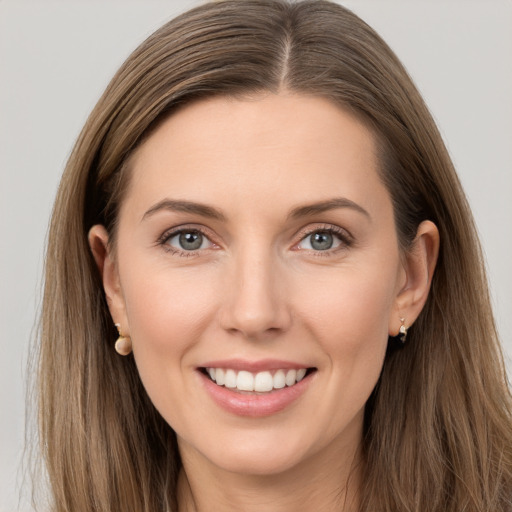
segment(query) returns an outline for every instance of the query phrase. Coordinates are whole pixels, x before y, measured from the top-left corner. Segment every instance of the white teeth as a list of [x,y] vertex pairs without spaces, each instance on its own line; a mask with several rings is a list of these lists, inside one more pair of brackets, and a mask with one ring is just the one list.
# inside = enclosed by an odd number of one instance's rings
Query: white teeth
[[253,376],[250,372],[244,371],[239,371],[236,380],[236,386],[238,390],[245,391],[254,391],[254,386],[255,380]]
[[279,370],[274,374],[273,381],[273,387],[277,389],[279,389],[284,388],[286,384],[285,379],[285,373],[283,370]]
[[216,381],[218,385],[224,385],[225,383],[225,372],[223,369],[219,368],[218,369],[214,369],[215,375],[216,376],[211,379]]
[[236,381],[237,376],[235,371],[231,369],[227,369],[225,373],[225,381],[224,385],[229,388],[235,388],[236,386]]
[[207,372],[212,380],[221,386],[223,385],[229,388],[235,388],[241,391],[269,392],[275,389],[281,389],[287,386],[292,386],[300,381],[306,376],[307,368],[285,370],[279,369],[273,374],[269,371],[264,371],[254,374],[247,371],[236,371],[232,369],[214,368],[206,368]]
[[254,382],[254,390],[258,392],[267,392],[272,390],[274,386],[273,383],[273,379],[272,375],[267,371],[257,373]]
[[297,371],[297,375],[296,378],[297,382],[300,382],[304,377],[306,373],[306,369],[302,368]]
[[296,381],[296,374],[297,374],[296,370],[295,370],[291,369],[293,370],[288,370],[287,374],[286,372],[285,382],[287,386],[292,386]]

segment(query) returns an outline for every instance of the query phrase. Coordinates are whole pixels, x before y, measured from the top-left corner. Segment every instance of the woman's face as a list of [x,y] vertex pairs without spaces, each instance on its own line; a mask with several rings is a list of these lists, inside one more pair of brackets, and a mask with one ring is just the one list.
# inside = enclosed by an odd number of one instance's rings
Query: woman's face
[[263,474],[280,472],[317,457],[335,458],[354,451],[360,442],[364,407],[381,371],[389,334],[396,334],[400,324],[400,294],[408,279],[399,252],[390,197],[378,176],[375,144],[371,133],[356,119],[326,100],[301,95],[267,95],[245,100],[218,98],[203,100],[183,108],[163,123],[137,151],[131,161],[131,180],[120,214],[115,260],[107,256],[104,279],[113,317],[132,338],[135,359],[142,381],[154,405],[177,434],[182,455],[236,472]]

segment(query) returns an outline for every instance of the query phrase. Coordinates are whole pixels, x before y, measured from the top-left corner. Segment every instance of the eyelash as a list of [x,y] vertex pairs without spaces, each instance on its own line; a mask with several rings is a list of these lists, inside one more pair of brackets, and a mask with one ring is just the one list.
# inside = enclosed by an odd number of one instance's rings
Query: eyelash
[[174,228],[163,233],[157,242],[166,251],[179,256],[180,257],[195,257],[201,249],[188,251],[179,249],[170,245],[168,242],[173,238],[184,233],[198,233],[207,239],[211,244],[216,245],[215,243],[211,241],[211,237],[206,232],[204,228],[184,226],[176,229]]
[[[328,257],[340,251],[350,248],[354,242],[352,236],[345,230],[337,226],[331,225],[318,226],[312,229],[307,229],[300,232],[300,240],[292,247],[296,247],[310,236],[316,233],[326,233],[334,236],[341,242],[340,246],[333,249],[319,250],[313,250],[304,249],[309,251],[316,257]],[[197,233],[203,236],[212,244],[218,247],[211,239],[204,229],[199,227],[189,227],[185,226],[177,229],[174,228],[163,233],[159,238],[157,242],[164,250],[180,257],[193,257],[198,255],[198,252],[205,249],[190,250],[190,251],[178,249],[168,244],[169,240],[183,233]]]
[[332,235],[340,241],[340,246],[334,248],[330,248],[326,250],[309,250],[314,257],[328,257],[341,251],[346,250],[353,246],[354,241],[352,236],[344,229],[334,225],[329,224],[307,229],[300,232],[300,241],[293,245],[296,247],[310,236],[316,233],[324,233]]

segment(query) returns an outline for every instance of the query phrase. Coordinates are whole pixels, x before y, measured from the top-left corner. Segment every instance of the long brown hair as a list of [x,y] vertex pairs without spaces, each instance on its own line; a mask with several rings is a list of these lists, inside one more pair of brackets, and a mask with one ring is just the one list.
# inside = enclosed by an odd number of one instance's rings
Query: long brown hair
[[455,512],[510,511],[512,507],[512,442],[511,401],[492,314],[481,251],[468,205],[438,130],[420,96],[397,57],[372,29],[348,10],[328,1],[226,0],[197,7],[166,24],[134,51],[112,80],[87,121],[68,162],[55,203],[49,237],[42,318],[39,381],[40,436],[51,487],[54,511],[88,512],[93,511],[151,512],[176,509],[175,487],[180,464],[174,432],[157,413],[143,389],[132,357],[120,358],[113,349],[116,333],[111,320],[98,273],[87,243],[87,233],[92,224],[104,224],[114,240],[118,210],[129,178],[126,160],[162,119],[187,102],[214,95],[242,96],[259,91],[287,91],[324,97],[358,115],[373,131],[380,146],[380,172],[393,200],[397,231],[403,251],[407,251],[420,222],[428,218],[438,226],[441,239],[440,255],[427,304],[409,333],[408,344],[401,350],[388,351],[380,380],[366,407],[363,448],[365,460],[361,512]]

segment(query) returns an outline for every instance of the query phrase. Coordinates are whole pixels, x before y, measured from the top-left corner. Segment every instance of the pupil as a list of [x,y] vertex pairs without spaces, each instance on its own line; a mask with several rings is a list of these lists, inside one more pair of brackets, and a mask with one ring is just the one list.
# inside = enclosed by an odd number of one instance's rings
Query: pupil
[[202,244],[202,235],[197,232],[186,232],[180,234],[179,238],[179,242],[181,247],[186,250],[195,250],[200,248]]
[[314,234],[312,238],[311,245],[315,250],[327,250],[331,248],[333,244],[333,238],[332,234],[325,232],[319,232]]

